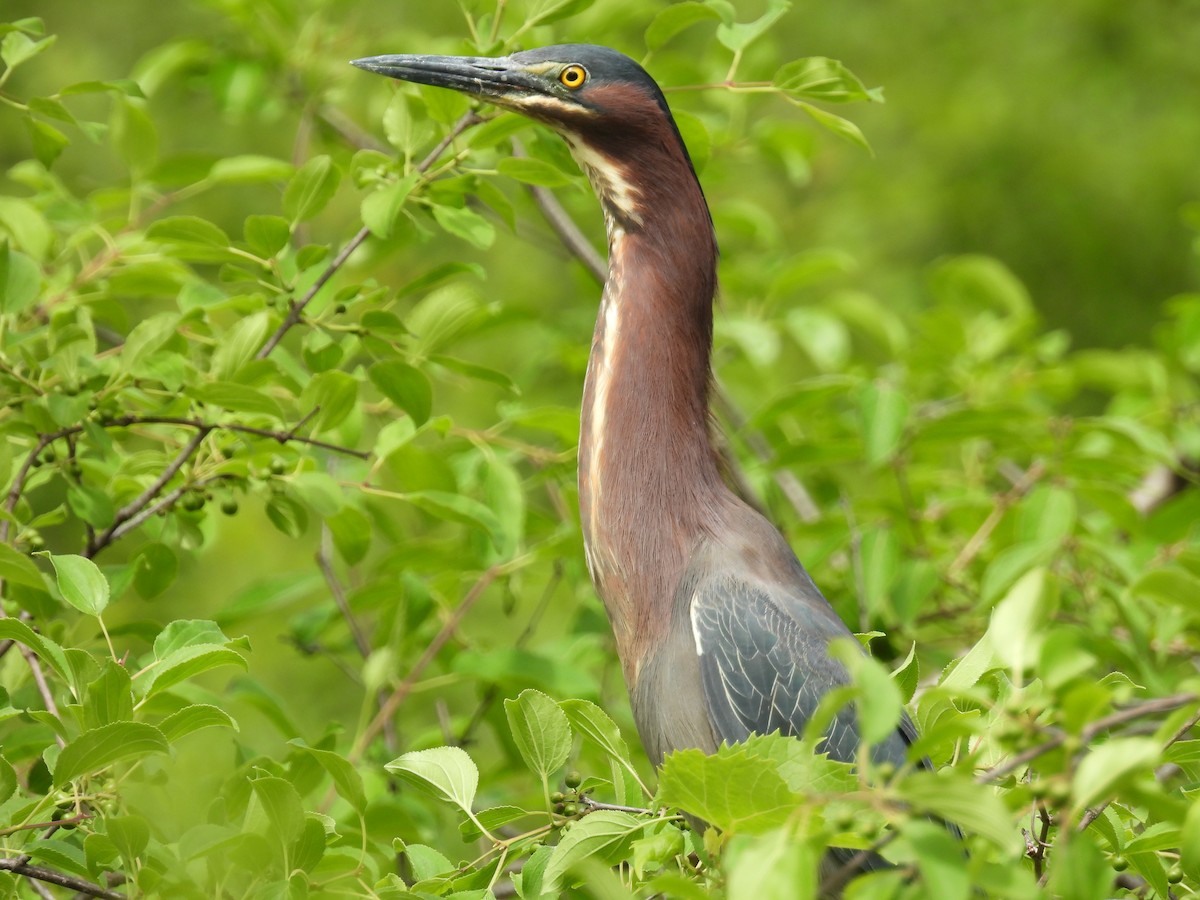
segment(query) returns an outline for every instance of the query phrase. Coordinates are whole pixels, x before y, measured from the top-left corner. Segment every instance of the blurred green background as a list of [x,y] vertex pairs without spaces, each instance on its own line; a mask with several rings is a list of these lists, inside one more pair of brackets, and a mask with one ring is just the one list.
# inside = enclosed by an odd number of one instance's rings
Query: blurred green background
[[[1069,329],[1075,346],[1144,343],[1162,301],[1196,286],[1195,256],[1187,251],[1200,215],[1185,209],[1200,198],[1200,2],[1185,0],[1133,4],[1112,0],[1021,0],[964,4],[889,0],[869,3],[797,3],[763,41],[762,54],[775,57],[770,42],[785,43],[784,56],[823,55],[841,59],[870,85],[883,85],[888,103],[851,111],[875,148],[874,159],[819,137],[810,179],[779,192],[770,234],[756,235],[785,249],[832,245],[851,253],[874,284],[899,300],[915,291],[913,272],[938,256],[974,251],[997,256],[1025,282],[1049,326]],[[89,5],[71,0],[8,0],[10,15],[41,15],[60,40],[60,50],[18,74],[50,85],[127,75],[145,51],[182,36],[222,45],[233,40],[219,0],[170,4],[135,0]],[[206,96],[171,90],[155,98],[155,115],[171,122],[170,104],[179,117],[165,133],[190,145],[166,148],[214,153],[277,150],[287,156],[299,110],[288,106],[248,71],[229,71],[224,110],[206,108]],[[347,2],[328,6],[325,16],[342,16],[345,57],[453,46],[465,29],[454,3]],[[650,0],[604,0],[568,25],[570,40],[588,41],[590,33],[623,34],[617,49],[644,58],[643,29],[664,3]],[[22,131],[1,119],[0,163],[7,165],[26,153]],[[327,70],[347,95],[378,90],[350,67]],[[91,168],[104,163],[75,148],[60,165],[86,179]],[[780,104],[747,105],[745,116],[795,118]],[[677,61],[666,71],[647,65],[669,88],[688,82]],[[766,8],[765,0],[737,0],[738,19],[749,20]],[[671,48],[703,47],[702,26],[680,35]],[[670,92],[671,103],[687,111],[702,103],[694,92]],[[739,77],[768,79],[772,72],[756,70],[753,47]],[[779,173],[753,170],[740,173],[751,185]],[[522,294],[521,271],[502,283]],[[726,253],[737,246],[723,233]]]

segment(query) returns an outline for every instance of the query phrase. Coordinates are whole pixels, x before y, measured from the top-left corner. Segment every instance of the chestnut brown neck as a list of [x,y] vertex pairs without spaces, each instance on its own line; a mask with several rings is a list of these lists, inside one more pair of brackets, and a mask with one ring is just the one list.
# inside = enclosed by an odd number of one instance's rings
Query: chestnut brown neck
[[[645,658],[638,646],[654,644],[667,624],[674,591],[692,549],[712,524],[724,487],[710,439],[708,401],[717,252],[707,205],[677,137],[659,142],[641,142],[636,160],[594,153],[594,143],[576,154],[600,195],[608,227],[610,267],[593,339],[583,401],[579,472],[580,507],[589,567],[614,629],[628,684],[635,685],[638,672],[629,670],[630,661]],[[652,183],[632,180],[630,172],[674,172],[677,176]],[[665,153],[668,159],[644,158]]]

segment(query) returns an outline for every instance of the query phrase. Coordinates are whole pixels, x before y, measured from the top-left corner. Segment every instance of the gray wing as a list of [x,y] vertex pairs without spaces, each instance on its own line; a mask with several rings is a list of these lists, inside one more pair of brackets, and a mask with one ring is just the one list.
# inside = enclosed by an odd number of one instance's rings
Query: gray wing
[[[801,568],[796,584],[780,588],[733,575],[703,578],[692,586],[690,618],[700,662],[701,680],[717,739],[733,743],[745,739],[752,733],[767,734],[777,730],[786,735],[800,735],[826,692],[849,681],[845,668],[827,655],[829,641],[851,635]],[[853,705],[842,708],[831,724],[823,747],[834,760],[854,762],[860,739]],[[905,715],[899,730],[871,753],[876,761],[903,765],[907,746],[915,731]]]

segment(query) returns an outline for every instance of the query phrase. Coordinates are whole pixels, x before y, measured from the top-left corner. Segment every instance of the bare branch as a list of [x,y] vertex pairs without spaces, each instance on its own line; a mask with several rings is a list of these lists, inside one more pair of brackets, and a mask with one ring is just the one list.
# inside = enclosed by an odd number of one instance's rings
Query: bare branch
[[[291,328],[300,322],[305,308],[325,285],[344,265],[352,254],[371,234],[365,225],[350,240],[330,263],[299,301],[293,302],[285,318],[256,354],[255,359],[264,359],[272,352]],[[483,120],[475,111],[469,111],[460,118],[443,139],[416,168],[415,172],[424,173],[433,165],[445,150],[462,132]]]
[[946,570],[948,576],[953,577],[962,571],[979,553],[1007,510],[1029,491],[1045,472],[1045,465],[1039,461],[1035,461],[1011,489],[997,499],[993,509]]
[[40,866],[30,864],[19,858],[0,858],[0,871],[9,871],[22,876],[73,890],[90,897],[102,898],[102,900],[127,900],[126,895],[106,889],[91,882]]
[[382,730],[385,722],[391,718],[407,697],[415,683],[460,624],[465,615],[490,585],[505,569],[505,564],[495,564],[485,571],[470,589],[404,679],[396,688],[357,740],[349,758],[354,762],[358,761],[369,744]]

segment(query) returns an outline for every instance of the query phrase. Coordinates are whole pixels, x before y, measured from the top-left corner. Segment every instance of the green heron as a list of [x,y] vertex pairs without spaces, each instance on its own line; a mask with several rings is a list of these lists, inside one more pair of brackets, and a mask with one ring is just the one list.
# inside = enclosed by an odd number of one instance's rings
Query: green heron
[[[661,90],[640,64],[609,48],[572,44],[546,47],[499,58],[387,55],[358,60],[352,64],[399,80],[455,89],[545,123],[563,136],[601,201],[607,230],[609,263],[585,381],[579,451],[580,508],[588,567],[612,625],[638,731],[653,762],[675,749],[700,748],[708,752],[758,733],[800,734],[827,691],[850,682],[846,668],[827,653],[830,642],[851,635],[776,528],[725,485],[710,434],[711,353],[718,250],[710,213],[690,158]],[[855,762],[861,740],[853,709],[843,708],[830,724],[824,748],[836,760]],[[870,750],[875,761],[902,765],[915,731],[906,715],[890,738]]]

